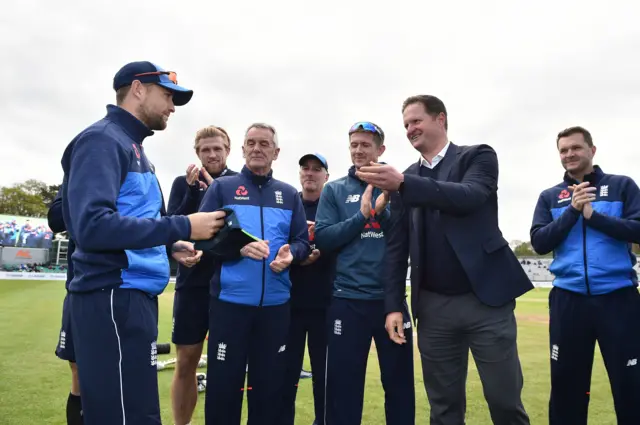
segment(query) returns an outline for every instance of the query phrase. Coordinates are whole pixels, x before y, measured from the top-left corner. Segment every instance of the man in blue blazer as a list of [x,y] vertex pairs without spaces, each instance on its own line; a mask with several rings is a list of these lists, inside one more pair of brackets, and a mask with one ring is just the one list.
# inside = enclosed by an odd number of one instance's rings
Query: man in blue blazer
[[498,162],[496,152],[489,145],[457,146],[447,138],[448,120],[446,108],[441,99],[428,95],[408,97],[402,108],[407,137],[413,146],[422,156],[402,174],[389,165],[374,164],[360,168],[358,175],[361,179],[391,194],[393,229],[388,232],[386,263],[382,280],[385,284],[386,327],[391,339],[398,344],[406,343],[401,313],[406,291],[406,277],[409,257],[411,261],[411,307],[418,334],[418,347],[421,354],[424,382],[431,409],[431,425],[464,424],[466,405],[466,383],[469,348],[472,353],[480,375],[493,423],[514,425],[529,424],[529,419],[521,401],[523,378],[517,350],[517,327],[514,313],[515,298],[534,288],[499,229],[497,196]]

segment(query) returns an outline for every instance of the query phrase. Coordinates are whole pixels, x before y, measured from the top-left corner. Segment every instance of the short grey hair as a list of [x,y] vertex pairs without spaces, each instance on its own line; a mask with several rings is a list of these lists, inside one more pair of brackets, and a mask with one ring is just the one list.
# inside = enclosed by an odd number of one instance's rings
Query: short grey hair
[[279,147],[278,138],[277,132],[276,131],[274,127],[268,124],[264,123],[252,123],[247,129],[245,133],[244,142],[245,140],[246,142],[248,133],[251,129],[255,128],[259,129],[263,129],[271,131],[273,135],[273,141],[276,148]]

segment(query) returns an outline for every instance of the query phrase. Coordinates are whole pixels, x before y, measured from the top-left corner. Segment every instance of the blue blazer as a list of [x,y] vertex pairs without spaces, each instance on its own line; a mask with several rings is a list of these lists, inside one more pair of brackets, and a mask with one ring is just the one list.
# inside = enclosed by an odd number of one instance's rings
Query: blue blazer
[[441,226],[469,279],[475,294],[483,303],[492,306],[501,306],[532,289],[532,284],[504,237],[498,225],[497,183],[498,179],[498,160],[495,152],[489,145],[459,146],[451,143],[441,163],[439,181],[419,175],[420,162],[415,163],[405,170],[403,183],[398,192],[391,193],[392,228],[387,235],[387,253],[384,266],[385,300],[386,312],[401,312],[406,294],[406,278],[409,258],[411,258],[411,306],[413,318],[417,320],[418,300],[423,273],[428,273],[422,266],[424,244],[423,207],[429,207],[439,211]]

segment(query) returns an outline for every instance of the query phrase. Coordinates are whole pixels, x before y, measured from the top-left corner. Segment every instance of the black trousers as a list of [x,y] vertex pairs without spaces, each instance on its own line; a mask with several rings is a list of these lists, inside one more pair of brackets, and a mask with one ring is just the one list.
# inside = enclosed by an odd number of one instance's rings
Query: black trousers
[[[289,303],[277,306],[257,307],[228,303],[211,297],[210,328],[208,342],[207,385],[205,400],[205,419],[207,425],[240,425],[243,397],[246,391],[248,404],[248,425],[272,425],[276,423],[279,411],[283,378],[286,367],[286,355],[290,310]],[[248,382],[245,388],[245,376]],[[245,372],[248,363],[248,374]]]
[[325,307],[315,309],[291,309],[291,316],[289,336],[287,346],[288,357],[287,368],[283,390],[283,405],[278,425],[294,425],[295,413],[295,404],[299,380],[305,353],[305,348],[307,344],[311,363],[315,419],[318,424],[324,424],[325,380],[325,375],[327,340],[326,311]]
[[586,425],[590,395],[590,386],[596,341],[598,342],[610,381],[618,424],[625,425],[640,424],[640,365],[637,361],[640,357],[640,294],[636,288],[628,287],[604,295],[586,296],[558,288],[552,288],[549,300],[550,320],[551,393],[549,407],[549,425]]

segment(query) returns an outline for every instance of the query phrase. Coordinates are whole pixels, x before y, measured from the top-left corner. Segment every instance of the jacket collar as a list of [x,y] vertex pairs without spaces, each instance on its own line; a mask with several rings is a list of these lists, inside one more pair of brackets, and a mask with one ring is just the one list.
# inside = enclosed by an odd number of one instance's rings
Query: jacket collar
[[244,165],[241,171],[243,175],[251,180],[253,184],[259,185],[263,185],[268,183],[272,179],[273,171],[274,170],[270,170],[267,175],[264,176],[255,174],[245,165]]
[[155,133],[147,127],[144,123],[127,111],[118,106],[109,104],[111,105],[107,105],[107,112],[106,119],[114,123],[119,126],[136,142],[141,145],[143,141],[146,137],[152,136]]
[[[584,181],[588,182],[592,185],[597,185],[604,175],[605,174],[602,170],[598,165],[594,165],[592,172],[584,176]],[[563,179],[566,183],[571,185],[580,183],[577,180],[570,176],[568,172],[565,171]]]
[[305,200],[303,197],[303,193],[299,191],[299,195],[302,202],[305,207],[310,207],[317,206],[319,203],[319,197],[317,200],[313,201]]

